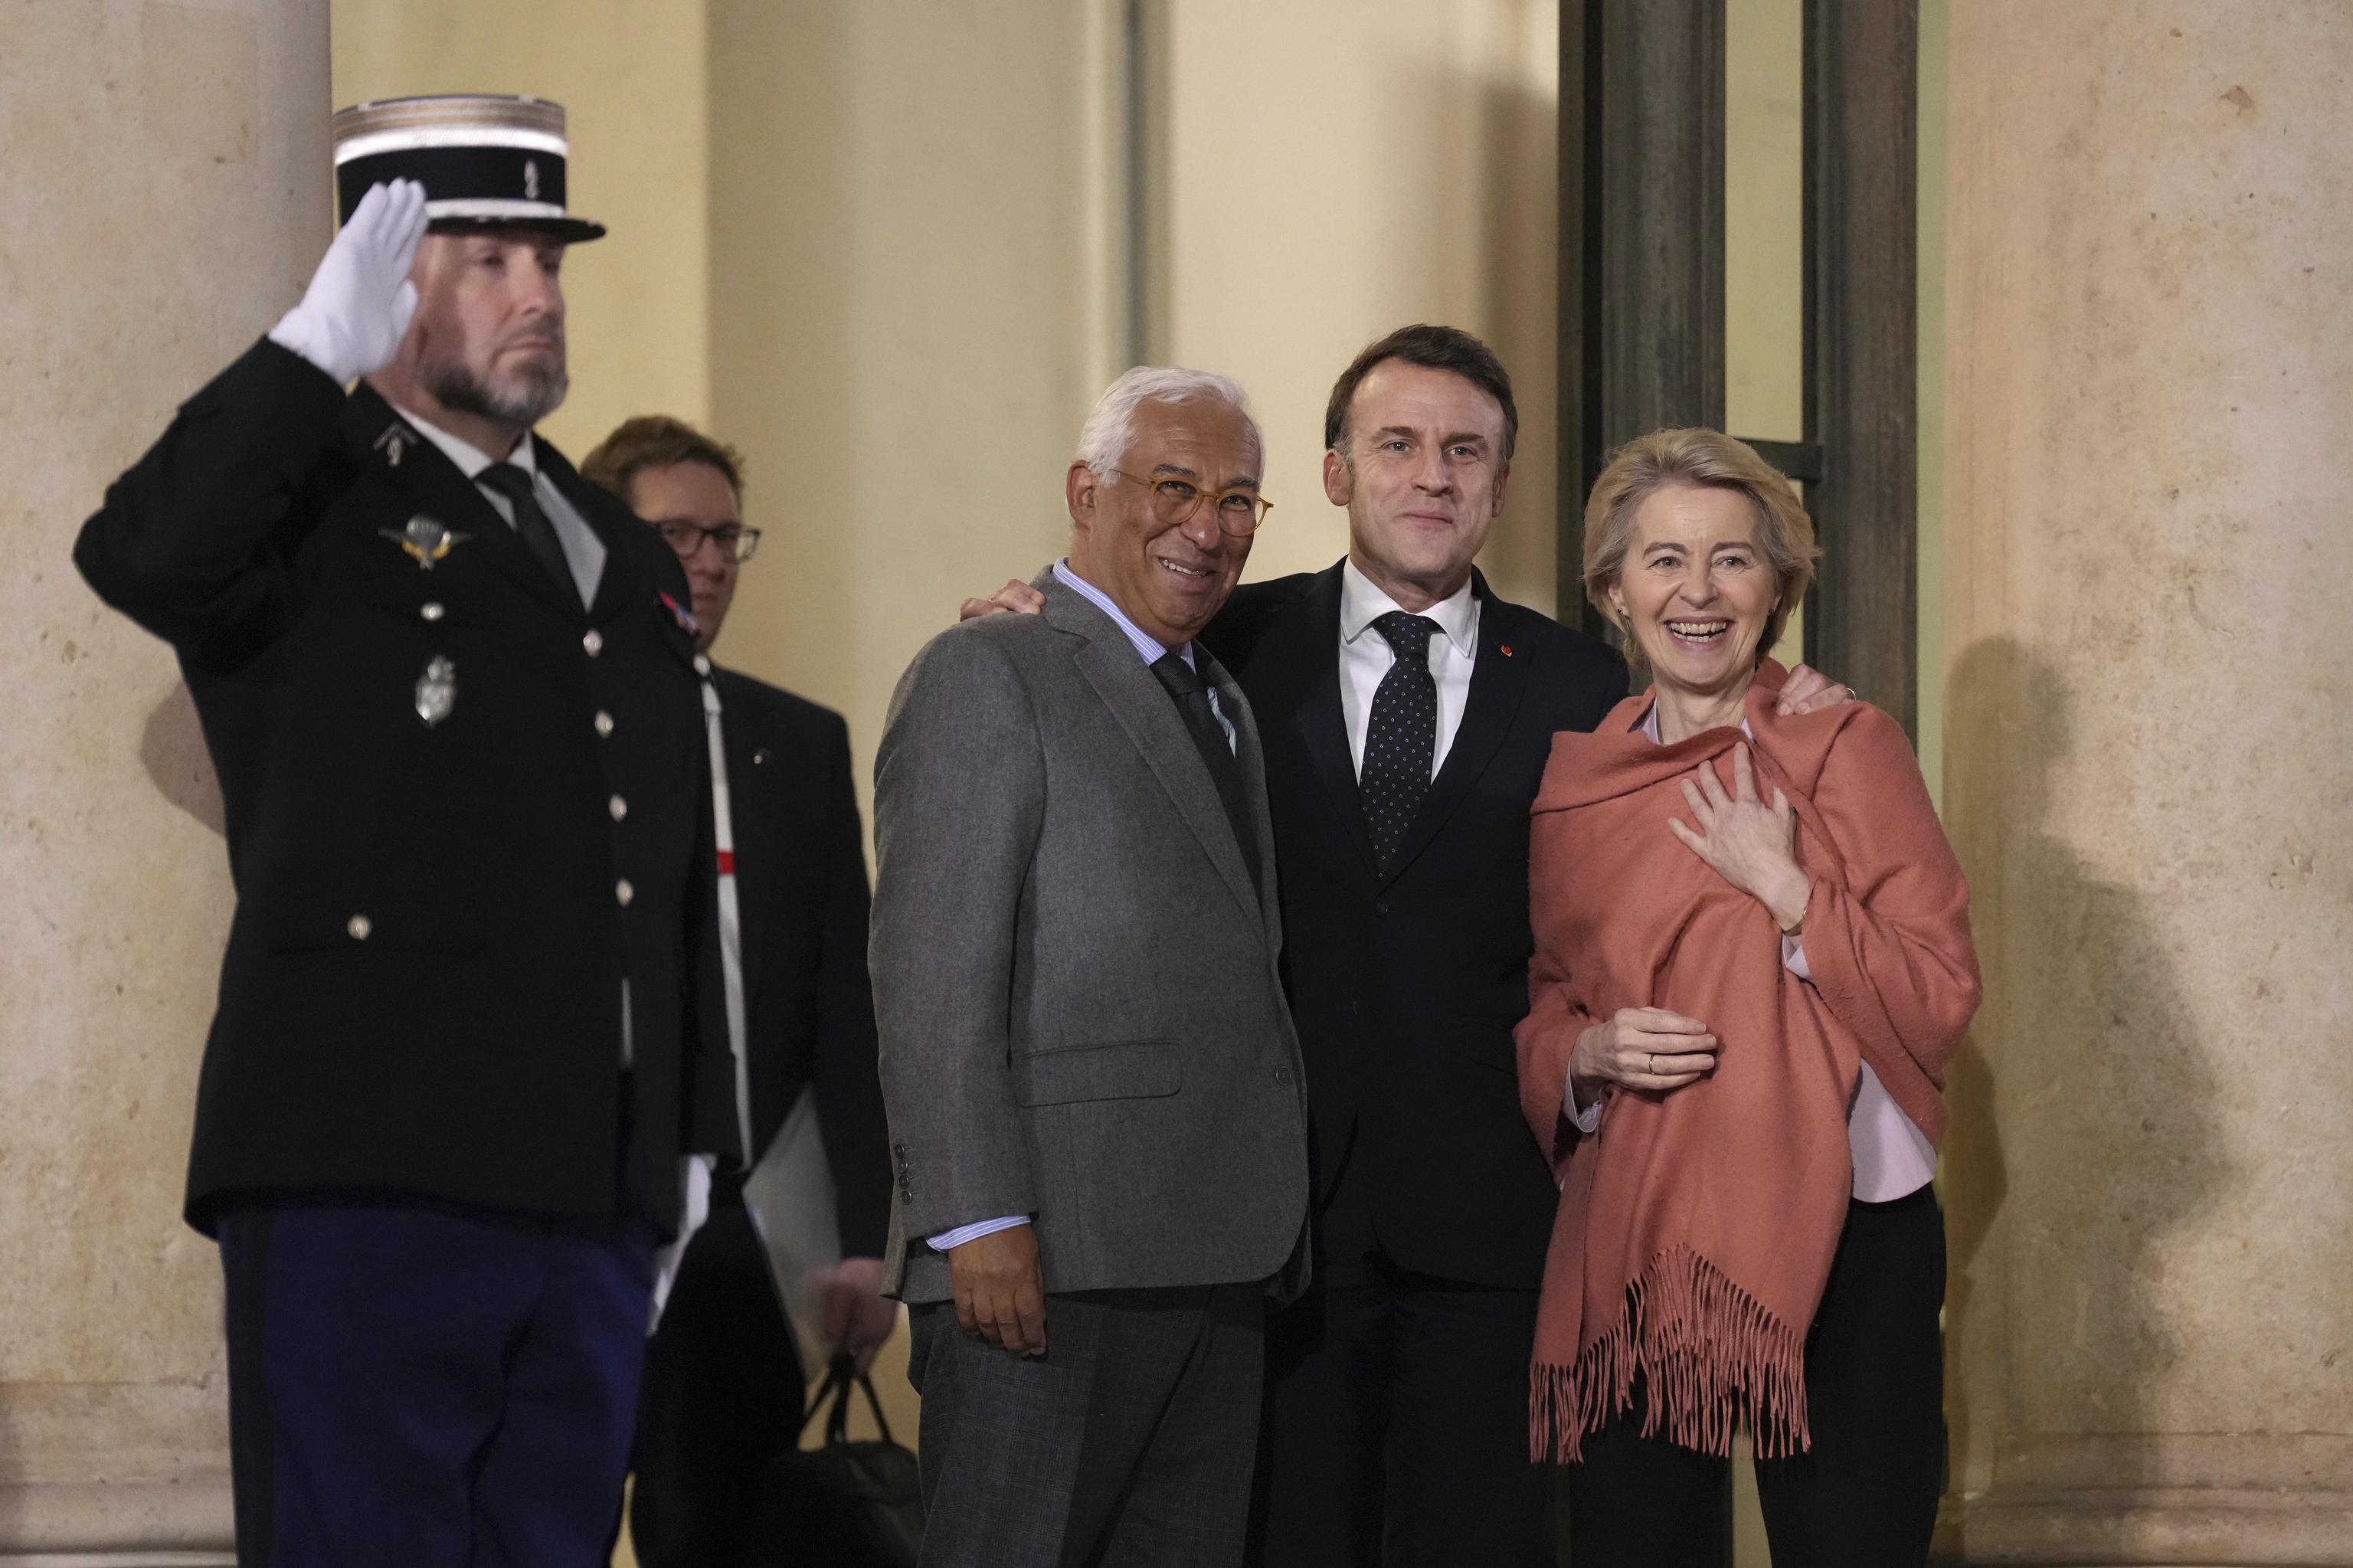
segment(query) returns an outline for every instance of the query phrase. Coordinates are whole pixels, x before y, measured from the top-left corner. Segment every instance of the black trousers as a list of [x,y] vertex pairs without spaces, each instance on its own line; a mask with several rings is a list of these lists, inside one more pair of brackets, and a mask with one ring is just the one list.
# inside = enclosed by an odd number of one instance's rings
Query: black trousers
[[[1757,1464],[1757,1481],[1773,1560],[1783,1568],[1903,1568],[1926,1563],[1943,1482],[1942,1354],[1938,1319],[1946,1282],[1942,1215],[1930,1187],[1882,1205],[1852,1202],[1805,1353],[1811,1447],[1802,1456]],[[1638,1407],[1586,1440],[1583,1462],[1570,1468],[1570,1561],[1575,1568],[1722,1568],[1729,1560],[1729,1462],[1642,1436]]]
[[921,1560],[925,1568],[1227,1568],[1241,1560],[1262,1373],[1264,1286],[1250,1284],[1052,1294],[1046,1298],[1046,1353],[1029,1361],[963,1331],[952,1302],[911,1307],[910,1378],[922,1397],[920,1457],[928,1522]]
[[1345,1181],[1323,1216],[1316,1277],[1308,1293],[1268,1322],[1268,1377],[1250,1563],[1267,1568],[1534,1568],[1546,1555],[1546,1473],[1529,1462],[1528,1374],[1538,1301],[1536,1290],[1486,1287],[1410,1272],[1387,1257]]
[[793,1335],[780,1304],[764,1249],[743,1207],[720,1205],[689,1244],[659,1329],[647,1349],[636,1433],[636,1481],[630,1513],[631,1542],[644,1568],[732,1568],[747,1552],[762,1477],[772,1456],[796,1447],[802,1421],[805,1383]]

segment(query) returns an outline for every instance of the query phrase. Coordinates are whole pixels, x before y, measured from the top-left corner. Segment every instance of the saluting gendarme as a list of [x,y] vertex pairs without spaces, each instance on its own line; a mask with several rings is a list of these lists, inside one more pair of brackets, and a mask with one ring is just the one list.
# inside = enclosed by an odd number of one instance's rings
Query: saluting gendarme
[[741,1120],[723,1019],[693,1004],[718,967],[703,726],[687,584],[673,552],[531,432],[567,389],[560,271],[566,246],[604,232],[565,210],[564,111],[533,99],[440,98],[368,105],[336,116],[343,226],[299,307],[189,402],[83,529],[75,559],[99,595],[173,645],[196,703],[222,789],[237,901],[199,1089],[186,1214],[223,1245],[238,1549],[243,1563],[436,1565],[602,1563],[617,1520],[658,1238],[680,1224],[681,1150],[737,1157]]

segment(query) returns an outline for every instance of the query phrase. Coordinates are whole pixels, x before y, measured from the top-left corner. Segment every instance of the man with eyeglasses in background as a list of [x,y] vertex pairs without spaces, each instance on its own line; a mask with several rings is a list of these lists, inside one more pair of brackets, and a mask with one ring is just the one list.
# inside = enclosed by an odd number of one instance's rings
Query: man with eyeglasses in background
[[[838,714],[708,660],[761,532],[741,521],[742,461],[735,450],[673,418],[651,416],[628,419],[586,459],[583,474],[619,497],[676,551],[688,578],[713,760],[728,1011],[747,1070],[752,1141],[746,1169],[767,1149],[805,1086],[812,1086],[831,1172],[844,1260],[823,1284],[827,1336],[865,1367],[896,1324],[897,1305],[880,1295],[891,1186],[866,955],[869,891],[846,723]],[[649,1568],[744,1561],[766,1461],[797,1444],[807,1380],[743,1193],[743,1173],[712,1177],[708,1220],[690,1243],[648,1356],[640,1400],[630,1527],[638,1559]]]

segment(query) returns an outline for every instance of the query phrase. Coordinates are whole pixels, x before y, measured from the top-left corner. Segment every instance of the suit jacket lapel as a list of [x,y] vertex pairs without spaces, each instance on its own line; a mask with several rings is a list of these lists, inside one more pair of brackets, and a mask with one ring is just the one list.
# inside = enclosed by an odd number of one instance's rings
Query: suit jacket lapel
[[382,465],[388,482],[409,497],[423,514],[469,536],[457,549],[475,554],[535,596],[572,616],[579,613],[579,599],[570,584],[554,584],[512,524],[506,522],[480,492],[434,443],[414,429],[389,403],[363,381],[347,400],[343,420],[346,436],[363,454],[363,461]]
[[[1148,765],[1241,906],[1262,923],[1265,915],[1216,788],[1172,699],[1120,629],[1100,610],[1048,571],[1033,583],[1045,595],[1044,620],[1082,641],[1073,661]],[[1241,730],[1247,729],[1247,705],[1221,670],[1220,704],[1234,696],[1227,716]]]
[[1493,597],[1481,574],[1473,572],[1473,591],[1481,605],[1472,675],[1465,711],[1445,760],[1400,840],[1398,852],[1382,882],[1392,882],[1429,844],[1485,769],[1510,730],[1523,697],[1535,656],[1533,645],[1515,645],[1514,609]]
[[1338,564],[1318,576],[1301,600],[1298,611],[1285,617],[1269,630],[1260,656],[1270,667],[1289,673],[1288,713],[1269,715],[1269,723],[1290,722],[1301,738],[1338,821],[1369,875],[1377,869],[1345,724],[1340,689],[1339,630],[1342,571]]

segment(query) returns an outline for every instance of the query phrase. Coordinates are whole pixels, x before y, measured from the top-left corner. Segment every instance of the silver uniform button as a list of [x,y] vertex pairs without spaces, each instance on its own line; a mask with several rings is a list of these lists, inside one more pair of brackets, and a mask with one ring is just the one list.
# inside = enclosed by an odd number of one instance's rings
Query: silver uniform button
[[437,601],[427,601],[421,606],[420,612],[422,619],[429,622],[439,621],[445,614],[444,605]]
[[364,914],[353,914],[347,922],[347,931],[353,939],[364,941],[372,934],[372,921]]
[[598,655],[605,642],[599,630],[592,629],[584,634],[583,644],[586,652],[592,657]]
[[615,722],[609,712],[600,711],[596,714],[594,720],[594,726],[599,736],[609,736],[614,730]]
[[633,885],[626,878],[618,881],[616,885],[616,895],[618,905],[623,907],[628,907],[632,902],[634,895]]
[[627,816],[628,805],[624,798],[617,793],[609,798],[608,810],[613,820],[617,823]]

